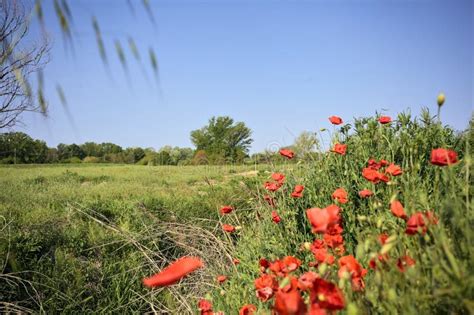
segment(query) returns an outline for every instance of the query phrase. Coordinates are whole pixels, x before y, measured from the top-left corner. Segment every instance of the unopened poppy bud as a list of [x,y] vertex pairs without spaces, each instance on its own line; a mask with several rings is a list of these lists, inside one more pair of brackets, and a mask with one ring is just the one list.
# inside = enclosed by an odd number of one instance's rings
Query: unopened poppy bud
[[226,291],[225,293],[225,290],[221,290],[220,293],[222,296],[225,295]]
[[380,228],[382,226],[383,222],[381,218],[380,217],[377,221],[377,228]]
[[321,275],[324,274],[327,268],[327,264],[325,263],[324,263],[320,265],[318,269],[320,275],[321,273]]
[[350,315],[355,315],[359,314],[359,312],[356,304],[352,303],[350,303],[349,305],[348,303],[347,310],[347,314]]
[[440,105],[440,107],[444,104],[445,100],[445,95],[442,93],[440,93],[437,98],[437,103],[439,107]]
[[392,287],[390,290],[389,288],[388,295],[388,299],[392,301],[396,301],[398,298],[398,296],[396,292]]
[[367,220],[367,216],[363,215],[359,215],[358,218],[359,221],[366,221]]
[[304,242],[304,244],[303,245],[306,250],[310,250],[311,248],[311,243],[309,242]]
[[240,230],[243,228],[240,226],[235,226],[235,230]]

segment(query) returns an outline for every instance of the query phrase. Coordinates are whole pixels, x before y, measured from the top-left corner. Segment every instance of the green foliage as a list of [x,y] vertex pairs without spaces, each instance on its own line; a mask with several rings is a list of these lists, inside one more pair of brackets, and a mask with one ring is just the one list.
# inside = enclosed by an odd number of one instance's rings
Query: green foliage
[[191,140],[196,147],[197,151],[202,150],[206,152],[208,159],[208,161],[214,164],[222,164],[226,162],[241,162],[246,157],[250,145],[253,141],[251,138],[251,130],[242,122],[238,122],[234,124],[234,120],[227,116],[222,117],[213,117],[209,120],[208,125],[191,132]]

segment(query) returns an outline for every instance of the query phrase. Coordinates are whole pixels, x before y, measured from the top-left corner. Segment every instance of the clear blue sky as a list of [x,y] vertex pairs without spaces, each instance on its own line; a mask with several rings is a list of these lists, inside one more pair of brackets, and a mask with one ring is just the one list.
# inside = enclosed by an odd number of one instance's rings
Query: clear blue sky
[[[252,152],[263,150],[273,143],[289,146],[297,134],[304,130],[316,130],[329,126],[328,115],[339,115],[345,120],[382,111],[393,116],[401,110],[410,109],[416,115],[424,105],[436,112],[436,96],[441,90],[448,96],[442,114],[443,122],[461,130],[465,128],[473,111],[473,1],[428,1],[341,1],[187,0],[150,1],[156,20],[156,26],[152,25],[140,1],[135,1],[135,14],[131,12],[125,0],[89,1],[69,1],[74,18],[75,56],[65,46],[57,24],[51,1],[45,1],[47,28],[53,41],[51,61],[47,66],[45,82],[50,102],[50,114],[48,119],[28,114],[24,119],[26,126],[19,129],[54,146],[59,143],[112,142],[123,146],[160,147],[164,145],[192,146],[189,137],[190,131],[203,126],[212,115],[228,115],[239,121],[244,121],[253,131],[254,142]],[[101,24],[112,71],[109,76],[100,58],[91,23],[92,14],[96,15]],[[129,64],[131,85],[127,80],[114,51],[113,42],[117,38],[125,47]],[[149,45],[155,49],[160,65],[160,93],[154,81],[147,53]],[[126,42],[128,36],[134,36],[146,65],[147,80],[140,65],[134,61]],[[75,126],[71,124],[54,90],[57,83],[63,85]]]

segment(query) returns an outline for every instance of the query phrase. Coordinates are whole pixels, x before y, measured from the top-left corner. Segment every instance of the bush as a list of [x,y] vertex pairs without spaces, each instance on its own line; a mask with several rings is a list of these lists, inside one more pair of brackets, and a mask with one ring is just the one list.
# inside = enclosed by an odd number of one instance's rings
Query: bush
[[101,159],[97,157],[93,156],[88,156],[84,158],[82,162],[85,163],[100,163],[101,161]]

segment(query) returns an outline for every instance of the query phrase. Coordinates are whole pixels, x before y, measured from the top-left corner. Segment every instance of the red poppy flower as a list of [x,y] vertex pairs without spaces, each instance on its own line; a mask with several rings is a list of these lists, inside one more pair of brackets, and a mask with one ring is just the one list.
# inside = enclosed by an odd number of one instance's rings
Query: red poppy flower
[[261,272],[265,272],[266,269],[270,266],[270,262],[266,259],[264,258],[260,258],[259,263],[260,268]]
[[221,283],[225,282],[228,278],[228,277],[224,275],[220,275],[217,277],[217,281],[220,283]]
[[233,258],[233,264],[236,265],[240,264],[240,260],[236,258]]
[[396,165],[393,163],[391,163],[385,170],[385,172],[393,176],[398,176],[402,174],[402,171],[400,166]]
[[145,286],[149,287],[168,286],[173,284],[204,265],[200,258],[196,257],[182,257],[169,265],[160,272],[148,278],[142,279]]
[[332,198],[341,203],[344,204],[348,202],[347,195],[347,193],[344,188],[339,188],[335,190],[332,195]]
[[338,234],[338,230],[333,227],[330,227],[324,235],[323,238],[325,242],[328,247],[333,249],[339,253],[337,254],[342,254],[344,251],[344,240],[342,234],[342,228],[340,232]]
[[384,167],[390,164],[389,163],[387,160],[382,159],[382,160],[379,161],[379,165],[382,167]]
[[428,227],[428,224],[437,224],[438,222],[438,218],[436,218],[432,212],[428,211],[429,212],[421,213],[423,212],[418,212],[414,214],[408,219],[405,233],[409,235],[414,235],[418,233],[422,234],[423,236],[426,232]]
[[279,151],[280,155],[281,155],[289,159],[292,159],[294,156],[295,155],[293,151],[289,149],[282,149]]
[[276,211],[272,211],[272,220],[274,223],[278,223],[282,220],[281,219],[280,217]]
[[280,173],[273,173],[272,175],[272,179],[280,183],[282,183],[284,181],[285,177],[286,176]]
[[385,175],[372,168],[364,168],[362,172],[363,177],[372,182],[375,184],[381,182],[379,181],[388,182],[389,180],[389,178]]
[[308,271],[301,275],[298,279],[298,288],[303,291],[314,288],[313,287],[313,282],[320,277],[319,276],[317,273],[316,273],[312,271]]
[[293,192],[291,194],[292,197],[295,198],[300,198],[302,197],[302,193],[304,190],[304,186],[302,185],[296,185],[294,188]]
[[232,206],[222,206],[220,210],[221,214],[228,214],[232,212],[234,210]]
[[212,303],[209,301],[205,299],[200,299],[198,303],[198,309],[200,310],[200,314],[203,315],[213,315],[212,307]]
[[265,194],[264,199],[271,207],[275,207],[275,203],[274,199],[270,196],[269,195],[266,195]]
[[403,206],[400,201],[396,200],[395,200],[391,202],[390,207],[392,214],[397,217],[406,220],[407,218],[406,214],[405,214]]
[[242,306],[239,311],[239,315],[253,315],[257,309],[257,307],[255,305],[251,304],[247,304],[243,306]]
[[358,291],[364,288],[364,283],[362,279],[366,274],[367,272],[352,255],[347,255],[339,259],[339,264],[340,268],[338,274],[341,279],[347,271],[351,276],[353,289]]
[[310,249],[318,263],[322,263],[333,264],[335,260],[334,256],[328,253],[325,241],[318,239],[317,239],[311,244]]
[[[390,257],[386,254],[380,254],[377,256],[377,260],[382,264],[387,262],[389,258]],[[372,258],[369,262],[369,266],[370,268],[375,270],[377,266],[377,263],[375,258]]]
[[382,124],[387,124],[391,122],[392,121],[391,117],[387,116],[382,116],[379,118],[379,122]]
[[313,283],[313,288],[310,292],[310,301],[311,305],[317,305],[321,308],[331,310],[340,310],[344,308],[345,304],[344,297],[341,290],[333,283],[332,283],[318,277]]
[[458,157],[456,152],[452,150],[448,149],[439,148],[437,149],[433,149],[431,153],[431,163],[434,165],[442,166],[446,166],[458,162]]
[[228,224],[224,224],[223,223],[222,228],[225,232],[230,233],[234,232],[236,230],[234,226]]
[[318,208],[312,208],[307,210],[306,213],[312,227],[313,233],[324,233],[328,228],[335,224],[339,222],[340,217],[339,216],[340,208],[335,205],[331,205],[326,208],[322,209]]
[[330,118],[329,116],[329,121],[333,124],[335,125],[339,125],[343,123],[343,121],[340,117],[336,116],[331,116]]
[[364,190],[359,191],[359,196],[362,198],[367,198],[373,195],[373,192],[372,191],[368,189],[364,189]]
[[282,185],[282,183],[276,182],[268,182],[268,181],[264,183],[264,186],[266,190],[273,192],[277,191]]
[[282,270],[286,273],[291,272],[295,270],[300,266],[301,266],[301,261],[295,257],[291,256],[285,256],[281,261],[281,265],[283,266]]
[[406,256],[400,257],[397,261],[397,265],[398,269],[402,272],[405,272],[408,266],[409,267],[415,265],[416,261],[409,256],[408,255],[404,255]]
[[331,151],[338,154],[343,155],[347,154],[346,153],[347,145],[343,144],[336,143]]
[[259,278],[255,279],[254,283],[256,290],[256,294],[259,299],[264,302],[270,299],[274,295],[274,291],[278,288],[278,283],[276,279],[273,275],[267,274],[262,274]]
[[388,239],[389,235],[385,233],[381,233],[383,234],[380,234],[378,238],[380,243],[382,244],[380,245],[384,245],[385,244],[387,239]]
[[275,296],[275,303],[273,309],[277,314],[284,315],[302,315],[306,314],[306,306],[302,297],[300,293],[297,288],[298,282],[296,278],[290,278],[290,285],[280,288],[277,292]]

